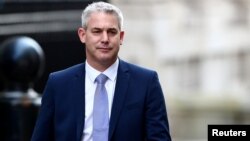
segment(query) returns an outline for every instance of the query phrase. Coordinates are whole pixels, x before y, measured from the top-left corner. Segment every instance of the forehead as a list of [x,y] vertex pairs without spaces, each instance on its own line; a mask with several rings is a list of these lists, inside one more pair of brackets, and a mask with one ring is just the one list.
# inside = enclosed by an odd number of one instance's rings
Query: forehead
[[115,14],[100,12],[96,12],[92,13],[89,17],[89,19],[87,25],[89,27],[93,27],[91,28],[95,27],[104,28],[104,27],[109,28],[118,28],[119,26],[119,22],[117,16]]

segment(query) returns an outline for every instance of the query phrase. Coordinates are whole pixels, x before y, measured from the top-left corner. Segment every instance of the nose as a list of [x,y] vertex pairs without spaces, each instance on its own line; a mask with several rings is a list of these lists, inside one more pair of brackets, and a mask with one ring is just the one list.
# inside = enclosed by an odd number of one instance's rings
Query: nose
[[102,35],[102,42],[106,42],[104,43],[108,42],[109,36],[108,38],[108,33],[104,31]]

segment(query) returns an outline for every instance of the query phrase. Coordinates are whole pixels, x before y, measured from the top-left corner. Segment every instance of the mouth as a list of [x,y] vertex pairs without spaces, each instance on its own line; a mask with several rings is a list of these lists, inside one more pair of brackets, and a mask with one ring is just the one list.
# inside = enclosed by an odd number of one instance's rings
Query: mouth
[[100,47],[96,49],[99,50],[102,52],[107,52],[111,50],[113,48],[105,47]]

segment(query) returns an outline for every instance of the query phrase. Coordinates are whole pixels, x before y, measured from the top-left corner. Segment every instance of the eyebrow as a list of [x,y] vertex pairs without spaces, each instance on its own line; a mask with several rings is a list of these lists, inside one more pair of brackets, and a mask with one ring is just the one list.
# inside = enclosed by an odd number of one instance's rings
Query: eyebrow
[[[99,29],[103,30],[105,28],[94,27],[90,29],[93,30],[101,30]],[[118,32],[118,28],[107,28],[107,30],[117,30]]]

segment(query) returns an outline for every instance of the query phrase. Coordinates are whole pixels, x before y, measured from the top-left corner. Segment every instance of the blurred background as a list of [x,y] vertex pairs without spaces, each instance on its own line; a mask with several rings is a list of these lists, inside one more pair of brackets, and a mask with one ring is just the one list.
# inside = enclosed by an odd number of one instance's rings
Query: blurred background
[[[106,0],[120,7],[124,14],[124,19],[125,41],[121,47],[120,56],[123,59],[141,66],[156,70],[159,76],[165,96],[169,117],[171,133],[174,141],[207,141],[207,124],[250,124],[250,40],[248,39],[250,34],[250,0]],[[27,35],[39,42],[45,53],[46,61],[45,74],[34,84],[34,89],[41,94],[49,72],[61,69],[84,61],[85,57],[84,48],[81,44],[77,36],[77,29],[80,25],[80,18],[82,10],[91,1],[85,0],[0,0],[0,43],[11,36],[20,35]],[[4,88],[1,84],[0,88]]]
[[56,70],[62,69],[77,63],[82,62],[85,58],[84,46],[80,42],[77,34],[77,30],[81,23],[81,13],[83,8],[89,3],[94,0],[0,0],[0,43],[11,37],[16,36],[28,36],[32,38],[38,42],[43,49],[45,55],[46,61],[46,66],[45,71],[42,77],[35,83],[34,87],[37,92],[42,93],[45,84],[49,73]]

